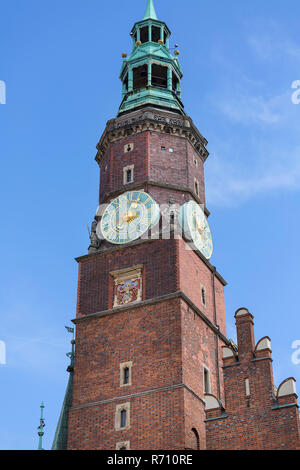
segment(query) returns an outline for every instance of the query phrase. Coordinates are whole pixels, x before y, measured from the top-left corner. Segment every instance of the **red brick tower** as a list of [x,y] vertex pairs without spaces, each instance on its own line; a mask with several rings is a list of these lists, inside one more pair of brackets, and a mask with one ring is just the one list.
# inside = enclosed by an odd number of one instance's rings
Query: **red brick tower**
[[52,449],[84,449],[113,450],[117,449],[156,450],[267,448],[296,448],[299,444],[299,420],[297,398],[293,379],[286,381],[274,392],[269,338],[263,338],[255,348],[252,316],[245,308],[237,312],[238,348],[226,338],[224,295],[225,280],[209,262],[212,250],[211,235],[207,221],[209,214],[205,204],[204,164],[208,156],[207,142],[184,111],[180,89],[181,72],[177,50],[172,55],[169,49],[170,32],[166,24],[157,19],[152,0],[148,0],[145,17],[132,28],[133,50],[129,58],[125,54],[121,73],[123,97],[117,118],[109,121],[98,145],[96,160],[100,166],[101,180],[98,213],[92,225],[91,242],[88,254],[77,259],[79,266],[75,359],[69,367],[70,378]]
[[[121,243],[119,238],[111,243],[105,239],[97,243],[94,224],[89,254],[78,258],[79,271],[73,399],[73,405],[70,412],[68,448],[73,449],[166,449],[205,448],[205,412],[204,393],[208,391],[222,399],[223,387],[220,361],[222,346],[227,345],[225,321],[224,292],[225,282],[208,260],[199,250],[188,249],[187,239],[167,235],[161,221],[151,238],[137,238]],[[208,156],[207,142],[184,111],[180,96],[180,80],[182,76],[177,56],[170,53],[168,45],[170,32],[165,23],[158,21],[150,0],[144,20],[135,24],[132,33],[134,44],[132,55],[124,60],[121,77],[123,84],[123,99],[117,119],[109,121],[98,146],[97,160],[101,171],[100,204],[109,204],[125,193],[150,195],[160,208],[175,204],[179,208],[190,200],[205,205],[204,163]],[[179,217],[176,212],[171,230]],[[101,236],[100,222],[96,232]]]

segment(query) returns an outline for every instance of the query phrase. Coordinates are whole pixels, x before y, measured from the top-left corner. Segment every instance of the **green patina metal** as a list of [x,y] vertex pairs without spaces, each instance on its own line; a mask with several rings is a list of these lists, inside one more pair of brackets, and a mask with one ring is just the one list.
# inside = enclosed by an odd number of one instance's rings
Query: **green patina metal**
[[156,14],[153,2],[153,0],[147,0],[147,5],[145,14],[144,19],[153,19],[157,20],[158,19]]
[[38,433],[39,439],[38,450],[43,450],[42,439],[43,441],[45,423],[43,413],[45,407],[43,401],[40,406],[41,412],[40,420],[40,424],[38,428]]
[[71,342],[72,346],[72,351],[66,355],[70,358],[70,364],[67,370],[70,374],[64,399],[60,415],[55,434],[52,446],[52,450],[67,450],[68,436],[68,425],[69,411],[72,405],[73,393],[73,382],[74,368],[75,346],[75,341],[74,338]]
[[153,4],[153,0],[148,0],[145,16],[143,20],[134,24],[131,34],[133,44],[133,48],[130,56],[124,58],[121,70],[120,77],[123,85],[122,92],[122,101],[119,110],[118,116],[131,111],[135,109],[149,105],[170,110],[185,115],[184,106],[181,100],[181,94],[180,81],[183,76],[177,56],[172,54],[169,47],[169,41],[171,33],[165,22],[158,20]]

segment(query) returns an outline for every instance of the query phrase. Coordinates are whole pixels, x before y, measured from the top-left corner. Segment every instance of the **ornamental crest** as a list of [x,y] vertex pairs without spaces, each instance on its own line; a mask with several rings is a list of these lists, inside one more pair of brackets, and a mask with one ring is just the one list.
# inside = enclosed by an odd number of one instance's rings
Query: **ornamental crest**
[[112,272],[110,274],[114,279],[114,295],[113,308],[126,305],[131,303],[138,302],[142,301],[142,288],[143,290],[142,281],[142,272],[143,266],[139,265],[135,266],[121,270]]
[[140,288],[141,280],[139,279],[133,279],[131,280],[123,281],[116,285],[116,294],[117,306],[119,306],[127,304],[132,302],[136,302],[138,299]]

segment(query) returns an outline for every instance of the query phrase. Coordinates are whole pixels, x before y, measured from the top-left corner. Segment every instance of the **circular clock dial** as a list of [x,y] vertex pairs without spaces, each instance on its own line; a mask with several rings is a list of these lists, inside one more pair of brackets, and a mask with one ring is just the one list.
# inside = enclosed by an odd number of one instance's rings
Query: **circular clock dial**
[[101,232],[103,237],[109,242],[115,244],[125,244],[139,238],[159,221],[160,213],[158,205],[150,195],[142,191],[128,192],[120,196],[111,202],[107,208],[101,220]]
[[213,251],[213,246],[212,235],[205,215],[200,205],[199,205],[194,201],[190,201],[181,207],[179,219],[184,232],[188,239],[192,240],[193,243],[196,249],[200,251],[206,259],[210,259],[212,255]]

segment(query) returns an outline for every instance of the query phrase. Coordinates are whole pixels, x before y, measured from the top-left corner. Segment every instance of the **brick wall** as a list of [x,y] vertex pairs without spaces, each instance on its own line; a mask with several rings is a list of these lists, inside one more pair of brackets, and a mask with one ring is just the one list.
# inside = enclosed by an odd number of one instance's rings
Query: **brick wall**
[[[77,317],[103,311],[112,308],[112,292],[113,286],[111,282],[110,272],[140,264],[142,264],[145,278],[143,299],[147,300],[180,291],[187,295],[194,304],[208,317],[210,321],[214,323],[214,305],[212,289],[212,271],[195,252],[187,249],[185,241],[173,239],[169,240],[160,240],[140,241],[125,247],[119,247],[97,253],[90,256],[79,258],[79,275]],[[224,287],[216,276],[215,282],[217,313],[217,321],[222,333],[226,335],[224,295]],[[203,284],[206,289],[207,304],[204,308],[201,299],[201,288]]]
[[[296,449],[300,446],[299,412],[297,402],[297,397],[294,393],[282,398],[276,396],[274,388],[271,352],[269,347],[263,350],[256,350],[254,342],[253,317],[247,310],[243,309],[236,315],[238,344],[238,355],[234,357],[229,357],[224,360],[224,381],[225,399],[223,403],[225,410],[218,408],[206,411],[206,428],[207,448],[211,450],[224,449],[230,450],[249,449],[269,450]],[[246,388],[246,379],[249,383],[249,389]]]
[[[186,187],[193,191],[195,190],[194,179],[198,179],[201,202],[205,203],[204,169],[203,162],[197,153],[186,139],[181,137],[154,132],[146,131],[139,134],[131,136],[115,142],[111,144],[101,162],[101,174],[100,203],[106,200],[106,195],[113,191],[124,191],[128,190],[135,185],[149,180],[159,183],[174,185],[180,187]],[[134,164],[134,180],[133,184],[123,185],[123,168]],[[133,151],[126,153],[124,151],[124,145],[133,144]],[[196,158],[197,166],[193,163]]]
[[73,408],[70,412],[69,425],[69,437],[68,450],[115,450],[118,442],[130,441],[130,449],[139,450],[179,450],[184,448],[184,429],[183,388],[161,392],[157,391],[151,394],[130,398],[131,410],[131,426],[129,430],[115,432],[114,425],[115,408],[117,404],[122,404],[124,400],[115,400],[109,403],[78,409]]
[[[179,282],[180,288],[191,300],[206,316],[211,322],[215,324],[214,299],[213,278],[213,273],[212,272],[193,250],[189,249],[185,241],[181,239],[178,242]],[[215,293],[216,299],[217,325],[219,325],[221,332],[226,335],[225,301],[224,298],[224,286],[216,276],[215,279]],[[202,286],[205,287],[206,293],[206,306],[203,306],[201,298],[201,290]]]
[[[215,345],[215,334],[191,308],[180,297],[146,305],[126,308],[109,313],[104,316],[82,317],[77,321],[76,348],[74,379],[73,406],[70,412],[68,449],[115,449],[117,442],[130,441],[131,449],[178,449],[193,448],[194,435],[191,429],[196,429],[200,439],[200,447],[205,449],[205,441],[203,375],[203,360],[210,367],[211,373],[212,389],[216,391],[216,358],[213,352]],[[130,429],[116,432],[114,425],[116,406],[125,402],[130,402]],[[120,388],[120,363],[132,361],[132,385]]]
[[145,279],[144,292],[144,299],[149,299],[176,292],[178,289],[178,280],[176,274],[176,259],[177,253],[175,240],[153,240],[140,243],[132,244],[124,248],[117,248],[109,251],[105,250],[92,256],[86,257],[79,261],[80,267],[79,273],[78,304],[77,316],[85,315],[106,310],[112,307],[112,297],[110,296],[112,287],[110,283],[110,272],[139,264],[143,264],[144,275]]

